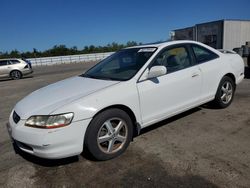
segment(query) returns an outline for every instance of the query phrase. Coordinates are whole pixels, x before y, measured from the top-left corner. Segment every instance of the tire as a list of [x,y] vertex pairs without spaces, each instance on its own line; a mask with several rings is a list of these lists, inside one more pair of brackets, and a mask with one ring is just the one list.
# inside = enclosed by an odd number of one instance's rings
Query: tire
[[21,72],[17,70],[14,70],[10,72],[10,76],[13,80],[17,80],[22,78],[22,73]]
[[89,125],[85,134],[85,146],[88,152],[92,156],[97,160],[101,160],[102,161],[111,159],[116,157],[120,155],[125,151],[132,139],[133,131],[133,125],[131,119],[127,113],[122,110],[113,108],[102,112],[96,116],[94,118]]
[[225,108],[229,106],[232,102],[234,97],[235,88],[236,86],[234,82],[231,77],[225,76],[224,76],[220,82],[220,83],[217,90],[213,104],[218,108]]

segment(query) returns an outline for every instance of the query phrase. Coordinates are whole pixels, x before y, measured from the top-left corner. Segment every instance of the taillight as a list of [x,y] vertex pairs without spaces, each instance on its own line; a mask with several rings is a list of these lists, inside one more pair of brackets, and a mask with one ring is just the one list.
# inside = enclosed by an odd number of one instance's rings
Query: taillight
[[26,64],[24,68],[27,69],[25,68],[29,68],[28,64]]

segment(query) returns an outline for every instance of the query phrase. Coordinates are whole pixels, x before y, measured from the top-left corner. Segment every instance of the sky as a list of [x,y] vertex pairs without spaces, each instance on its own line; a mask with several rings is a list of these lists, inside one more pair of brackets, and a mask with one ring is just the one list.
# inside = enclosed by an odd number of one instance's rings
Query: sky
[[0,51],[4,52],[16,49],[22,52],[31,51],[35,48],[42,51],[51,48],[55,45],[63,44],[69,47],[77,46],[80,49],[87,45],[105,45],[112,42],[125,43],[128,41],[135,41],[145,43],[168,40],[170,30],[186,27],[205,22],[223,19],[246,19],[250,20],[250,0],[209,0],[205,1],[199,0],[178,1],[174,0],[170,1],[164,0],[76,0],[0,0],[0,5],[1,9],[0,14]]

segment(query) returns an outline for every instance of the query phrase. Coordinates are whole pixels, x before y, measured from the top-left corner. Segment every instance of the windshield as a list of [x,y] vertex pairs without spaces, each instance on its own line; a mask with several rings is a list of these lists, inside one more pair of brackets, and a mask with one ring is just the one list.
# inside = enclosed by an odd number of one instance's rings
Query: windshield
[[140,69],[143,66],[156,50],[156,48],[155,48],[149,47],[151,48],[136,48],[124,49],[117,52],[102,61],[82,75],[80,76],[98,79],[115,80],[123,81],[131,79]]

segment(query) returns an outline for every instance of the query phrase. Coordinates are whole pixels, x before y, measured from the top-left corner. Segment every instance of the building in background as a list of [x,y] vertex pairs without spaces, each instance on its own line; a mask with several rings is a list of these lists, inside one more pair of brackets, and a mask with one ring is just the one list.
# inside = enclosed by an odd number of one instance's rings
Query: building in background
[[220,20],[216,21],[210,22],[205,23],[197,24],[194,26],[186,28],[174,30],[171,33],[171,38],[177,40],[193,40],[201,42],[217,49],[227,49],[231,50],[235,48],[241,48],[243,44],[245,46],[246,42],[250,41],[250,20]]

